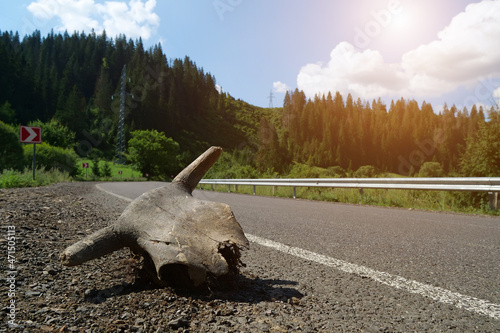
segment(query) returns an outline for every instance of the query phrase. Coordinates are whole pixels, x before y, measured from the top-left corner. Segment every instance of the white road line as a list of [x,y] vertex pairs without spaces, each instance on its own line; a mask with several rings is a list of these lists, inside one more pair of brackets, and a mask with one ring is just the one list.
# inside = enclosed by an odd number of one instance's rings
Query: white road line
[[[274,249],[281,252],[337,269],[343,272],[369,278],[385,285],[412,293],[420,295],[445,304],[449,304],[461,309],[487,316],[500,321],[500,304],[492,303],[488,301],[465,295],[442,288],[422,283],[402,277],[344,261],[299,248],[290,246],[257,236],[245,233],[248,240],[257,244]],[[102,191],[126,201],[134,201],[131,199],[103,189],[98,185],[95,186]]]
[[246,233],[247,238],[252,242],[304,259],[335,268],[343,272],[369,278],[383,284],[412,293],[427,297],[439,302],[452,305],[465,310],[488,316],[494,319],[500,320],[500,305],[476,298],[430,285],[411,280],[384,272],[374,270],[370,268],[354,264],[299,248],[290,246]]
[[110,191],[104,189],[98,185],[95,185],[97,189],[98,189],[104,192],[114,196],[120,199],[131,202],[134,200],[127,197],[119,195]]

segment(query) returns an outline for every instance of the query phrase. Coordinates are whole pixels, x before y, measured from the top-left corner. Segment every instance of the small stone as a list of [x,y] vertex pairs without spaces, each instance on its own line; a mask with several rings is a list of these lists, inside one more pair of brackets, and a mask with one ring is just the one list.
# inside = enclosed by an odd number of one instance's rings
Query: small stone
[[226,308],[218,309],[215,311],[215,315],[218,316],[229,316],[235,313],[235,309],[230,307],[228,307]]
[[269,332],[270,329],[268,324],[266,323],[260,322],[258,322],[257,321],[256,326],[258,330],[258,331],[263,332]]
[[173,329],[183,328],[187,328],[189,325],[189,320],[184,317],[180,317],[170,321],[167,325]]
[[49,308],[47,307],[45,307],[35,312],[35,314],[43,314],[48,312],[49,310]]
[[34,296],[40,296],[41,294],[41,292],[37,291],[26,291],[25,294],[25,296],[29,297]]

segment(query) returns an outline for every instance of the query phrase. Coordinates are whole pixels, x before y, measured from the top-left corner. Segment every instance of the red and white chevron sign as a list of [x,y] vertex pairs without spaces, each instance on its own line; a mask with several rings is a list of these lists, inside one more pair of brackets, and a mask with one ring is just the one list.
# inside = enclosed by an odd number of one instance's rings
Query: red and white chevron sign
[[37,144],[41,143],[41,136],[42,132],[41,127],[20,126],[20,133],[19,137],[21,143],[30,143]]

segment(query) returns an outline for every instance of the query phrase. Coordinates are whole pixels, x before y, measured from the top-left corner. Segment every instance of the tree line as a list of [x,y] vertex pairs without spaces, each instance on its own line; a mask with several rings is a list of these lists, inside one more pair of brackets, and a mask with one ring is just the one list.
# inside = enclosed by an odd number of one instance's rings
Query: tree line
[[[388,107],[380,99],[369,102],[360,99],[354,100],[350,94],[345,97],[339,93],[317,96],[313,99],[307,99],[303,91],[296,90],[286,94],[282,111],[272,117],[262,118],[260,125],[260,135],[261,145],[256,159],[262,169],[272,168],[279,169],[294,162],[326,168],[333,166],[339,166],[345,170],[356,171],[362,166],[371,165],[381,171],[413,176],[419,172],[421,166],[428,162],[436,162],[440,164],[444,174],[471,176],[500,176],[500,125],[498,109],[492,108],[485,111],[482,106],[459,109],[454,105],[450,107],[445,105],[442,112],[437,114],[430,104],[424,102],[420,105],[414,100],[401,99],[392,101]],[[485,157],[489,159],[480,169],[472,167]]]

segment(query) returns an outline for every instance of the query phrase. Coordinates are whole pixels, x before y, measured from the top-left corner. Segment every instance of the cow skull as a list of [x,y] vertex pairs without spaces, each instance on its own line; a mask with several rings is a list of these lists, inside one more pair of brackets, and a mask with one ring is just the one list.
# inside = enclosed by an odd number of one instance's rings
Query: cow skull
[[211,147],[176,176],[170,184],[143,194],[130,204],[115,223],[96,232],[65,249],[60,256],[62,264],[68,266],[75,266],[128,246],[134,252],[143,255],[146,271],[150,272],[155,282],[162,285],[179,279],[179,275],[188,277],[195,286],[202,284],[210,273],[218,277],[237,270],[240,259],[240,249],[249,247],[248,241],[228,204],[200,200],[193,197],[192,192],[198,183],[211,166],[216,162],[223,150],[218,147]]

